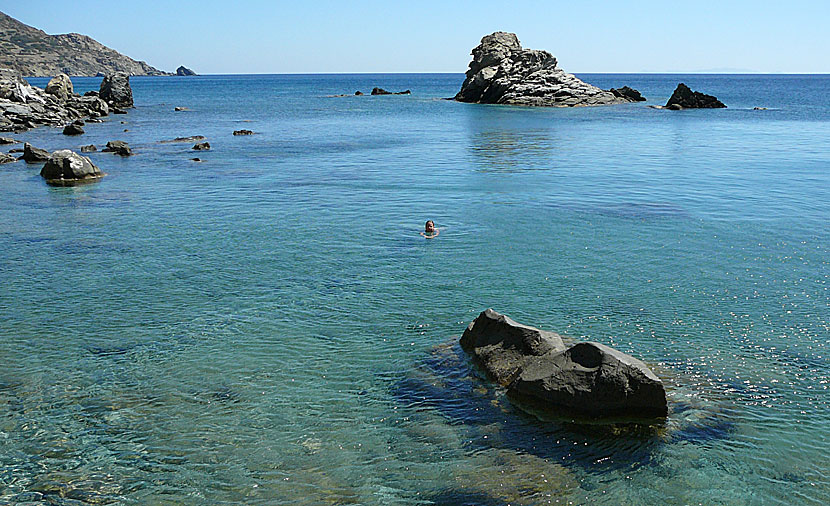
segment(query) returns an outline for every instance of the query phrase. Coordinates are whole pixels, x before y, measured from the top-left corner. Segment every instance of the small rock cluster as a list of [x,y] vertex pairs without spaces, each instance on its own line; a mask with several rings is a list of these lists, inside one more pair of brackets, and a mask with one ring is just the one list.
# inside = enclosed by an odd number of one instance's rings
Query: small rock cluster
[[662,382],[642,361],[600,343],[584,342],[567,347],[560,335],[520,324],[488,308],[481,313],[462,334],[461,345],[485,370],[490,377],[507,388],[510,396],[551,411],[594,417],[610,417],[619,416],[639,418],[666,417],[668,410],[666,395]]

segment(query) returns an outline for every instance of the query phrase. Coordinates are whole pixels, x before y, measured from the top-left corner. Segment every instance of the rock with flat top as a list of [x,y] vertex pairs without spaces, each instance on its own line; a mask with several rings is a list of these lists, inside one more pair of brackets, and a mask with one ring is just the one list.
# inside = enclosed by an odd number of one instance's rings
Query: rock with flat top
[[253,131],[245,129],[241,129],[243,130],[237,130],[233,131],[233,135],[236,136],[253,135],[254,133]]
[[727,106],[713,96],[704,94],[700,92],[693,91],[683,83],[680,83],[675,90],[666,104],[665,108],[672,110],[677,110],[693,108],[726,108]]
[[98,167],[93,164],[89,158],[77,154],[69,150],[60,150],[52,153],[41,171],[40,175],[46,180],[47,184],[59,186],[69,186],[81,183],[96,181],[105,175]]
[[482,38],[480,45],[473,49],[471,62],[461,89],[455,97],[456,101],[476,103],[567,107],[618,104],[632,102],[630,98],[612,93],[586,83],[558,67],[556,58],[547,51],[524,49],[514,33],[496,32]]
[[460,341],[462,347],[473,356],[476,360],[493,379],[503,385],[509,384],[519,372],[525,363],[530,357],[542,355],[554,351],[561,351],[566,349],[561,337],[557,334],[517,323],[508,317],[488,308],[480,314],[465,330]]
[[407,95],[411,94],[411,90],[407,90],[396,92],[391,92],[379,87],[374,87],[372,91],[371,90],[371,95]]

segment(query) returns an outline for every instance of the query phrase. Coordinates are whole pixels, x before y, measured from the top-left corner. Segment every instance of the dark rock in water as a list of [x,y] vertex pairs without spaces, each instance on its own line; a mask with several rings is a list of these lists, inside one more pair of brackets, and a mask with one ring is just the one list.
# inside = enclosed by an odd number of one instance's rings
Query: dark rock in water
[[243,130],[237,130],[233,132],[233,135],[236,136],[249,135],[253,135],[254,133],[253,131],[245,129],[241,129]]
[[487,308],[468,327],[463,334],[460,342],[463,349],[472,355],[497,382],[505,385],[511,382],[530,358],[552,352],[564,351],[565,347],[561,337],[557,334],[517,323],[508,317]]
[[84,129],[79,125],[72,123],[73,124],[66,125],[63,130],[63,135],[81,135],[85,133]]
[[211,145],[207,142],[196,143],[192,148],[194,150],[209,150]]
[[2,153],[0,153],[0,164],[4,164],[13,162],[17,161],[17,158],[8,154]]
[[719,101],[716,97],[693,91],[683,83],[679,83],[677,87],[668,101],[665,107],[672,110],[677,110],[678,107],[683,109],[688,108],[726,108],[726,105]]
[[662,382],[644,363],[626,354],[604,345],[585,341],[564,351],[534,358],[526,362],[521,372],[509,388],[508,394],[541,402],[554,408],[562,407],[569,411],[590,416],[608,416],[665,417],[667,413],[666,395]]
[[22,148],[14,148],[9,150],[9,153],[23,153],[25,150]]
[[189,159],[192,161],[199,162],[203,161],[200,158],[196,157],[197,158],[193,158]]
[[638,418],[665,417],[668,411],[665,390],[661,381],[644,363],[628,355],[598,343],[579,343],[566,349],[561,337],[556,334],[519,324],[505,316],[489,309],[480,314],[470,325],[461,337],[461,346],[476,359],[495,380],[508,387],[508,394],[518,401],[532,403],[535,409],[596,417],[624,416]]
[[99,168],[92,163],[90,159],[77,154],[69,150],[60,150],[51,154],[40,174],[46,181],[49,185],[65,186],[94,181],[99,179],[105,175]]
[[168,143],[189,142],[193,142],[203,140],[206,138],[201,135],[194,135],[196,136],[179,137],[169,140],[159,141],[162,143]]
[[371,95],[407,95],[411,94],[411,90],[407,90],[398,92],[391,92],[384,89],[375,86],[371,92]]
[[78,119],[72,122],[73,125],[81,126],[85,126],[85,124],[84,120],[80,119]]
[[113,114],[127,114],[127,111],[124,110],[116,107],[114,107],[110,109]]
[[763,110],[767,110],[769,109],[765,107],[761,107],[755,106],[757,107],[753,107],[753,110],[759,111]]
[[187,107],[177,106],[175,108],[174,106],[174,111],[178,112],[183,111],[189,111],[189,109]]
[[81,152],[95,152],[97,151],[97,147],[94,145],[85,145],[87,146],[82,146],[80,149]]
[[23,155],[21,159],[29,163],[35,163],[44,162],[48,160],[50,156],[48,152],[45,150],[33,147],[28,143],[24,143],[24,148]]
[[56,76],[49,81],[45,88],[46,93],[54,96],[60,100],[66,100],[73,96],[74,91],[72,83],[69,77],[66,74],[62,73]]
[[356,96],[360,96],[364,95],[364,93],[358,90],[353,94]]
[[621,97],[588,84],[558,68],[556,58],[547,51],[524,49],[514,33],[496,32],[482,38],[480,45],[472,50],[473,58],[466,73],[466,78],[454,99],[461,102],[539,106],[555,106],[560,107],[617,104],[631,102],[627,97]]
[[0,137],[0,145],[4,145],[15,144],[21,142],[12,138],[2,137]]
[[87,97],[91,96],[93,97],[97,97],[99,96],[99,92],[95,90],[90,90],[86,92],[85,92],[83,96]]
[[618,89],[612,88],[608,91],[620,98],[626,99],[632,102],[646,101],[646,98],[642,96],[640,92],[634,89],[627,86],[622,86],[624,87]]
[[105,76],[100,86],[99,97],[113,107],[133,107],[134,103],[128,73],[118,72]]
[[106,152],[112,152],[121,156],[131,156],[132,154],[131,148],[129,146],[126,142],[118,140],[107,142],[106,148],[101,151]]
[[176,71],[176,75],[181,76],[196,76],[197,74],[192,70],[183,66],[179,66]]

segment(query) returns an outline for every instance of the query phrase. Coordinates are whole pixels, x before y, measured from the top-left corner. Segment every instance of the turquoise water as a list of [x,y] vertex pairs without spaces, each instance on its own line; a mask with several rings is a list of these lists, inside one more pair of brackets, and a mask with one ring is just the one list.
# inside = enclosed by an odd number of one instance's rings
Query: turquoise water
[[[95,152],[91,159],[110,175],[98,183],[74,188],[48,188],[38,176],[40,166],[15,163],[0,169],[0,503],[249,504],[825,504],[830,502],[830,291],[830,101],[828,76],[581,75],[601,87],[628,85],[641,90],[651,104],[664,103],[679,81],[724,100],[726,110],[668,112],[637,104],[585,109],[537,109],[461,104],[441,99],[457,92],[462,75],[302,75],[132,79],[137,109],[87,128],[82,138],[67,138],[57,129],[40,129],[16,136],[48,150],[125,139],[137,154],[129,159]],[[531,325],[615,346],[648,362],[669,387],[670,417],[662,426],[595,426],[561,420],[541,421],[513,407],[501,390],[478,378],[456,343],[467,323],[488,306]],[[373,87],[413,90],[412,96],[327,98]],[[158,140],[205,134],[213,150],[196,153],[187,145]],[[426,219],[434,219],[442,235],[428,242],[417,235]],[[76,92],[97,88],[99,79],[75,79]],[[258,132],[252,137],[233,137],[241,127]]]

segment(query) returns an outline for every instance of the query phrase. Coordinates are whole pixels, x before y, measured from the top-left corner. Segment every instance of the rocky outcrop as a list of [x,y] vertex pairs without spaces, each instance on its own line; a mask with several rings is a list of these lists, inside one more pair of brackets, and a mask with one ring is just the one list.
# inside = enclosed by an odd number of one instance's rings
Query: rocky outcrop
[[462,347],[475,358],[478,363],[500,384],[507,385],[513,380],[529,358],[544,355],[552,351],[563,351],[565,346],[560,336],[552,332],[543,331],[536,328],[520,324],[507,317],[488,308],[478,316],[468,327],[463,334],[460,342]]
[[99,179],[105,175],[98,167],[93,164],[89,158],[80,155],[69,150],[60,150],[52,153],[41,171],[40,175],[46,180],[47,184],[59,186],[66,186],[95,181]]
[[109,106],[117,108],[132,107],[134,105],[131,86],[130,88],[129,75],[125,73],[114,73],[104,77],[100,86],[99,97],[105,101]]
[[588,106],[626,103],[632,100],[588,84],[557,67],[557,59],[547,51],[523,49],[514,33],[496,32],[482,38],[481,44],[472,50],[473,59],[466,74],[466,78],[454,99],[461,102],[539,106]]
[[693,91],[683,83],[680,82],[665,106],[665,108],[675,110],[691,108],[726,108],[727,106],[713,96]]
[[210,150],[210,144],[207,142],[196,143],[192,148],[194,150]]
[[192,70],[186,67],[182,66],[181,66],[177,68],[176,73],[177,76],[196,76],[197,74]]
[[74,95],[74,91],[72,83],[69,77],[65,74],[61,73],[51,79],[45,87],[45,92],[58,98],[65,101]]
[[560,413],[599,417],[623,416],[640,418],[665,417],[668,411],[665,390],[661,381],[645,364],[635,358],[602,344],[586,342],[567,347],[559,335],[519,324],[505,316],[489,309],[480,314],[470,325],[461,337],[461,345],[494,380],[507,387],[507,394],[521,402],[530,402],[537,408]]
[[47,161],[49,158],[49,153],[45,150],[31,146],[29,143],[24,143],[23,154],[21,159],[28,163],[39,163]]
[[4,13],[0,13],[0,67],[10,68],[26,76],[54,76],[61,73],[74,76],[94,76],[99,73],[125,72],[132,75],[170,75],[141,61],[137,61],[101,44],[90,37],[76,33],[57,35],[48,35],[42,31],[22,23]]
[[627,86],[622,86],[624,87],[618,89],[614,88],[607,90],[619,98],[623,98],[629,101],[633,102],[646,101],[646,98],[642,96],[640,92],[634,89]]
[[71,83],[67,84],[62,78],[52,81],[51,93],[29,84],[16,71],[9,69],[0,69],[0,131],[12,131],[21,132],[41,125],[60,126],[86,116],[91,117],[107,116],[109,107],[99,97],[81,97],[71,92]]
[[411,90],[406,90],[398,92],[391,92],[379,87],[374,87],[371,92],[371,95],[407,95],[411,94]]
[[108,141],[105,148],[101,152],[111,152],[121,156],[131,156],[132,154],[131,148],[129,147],[128,143],[118,140],[113,141]]

